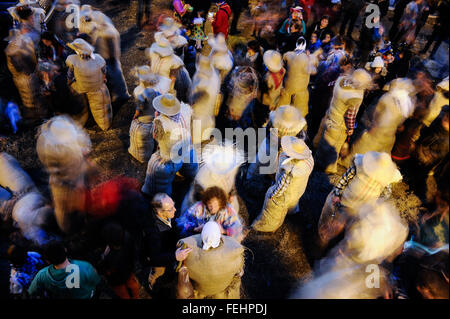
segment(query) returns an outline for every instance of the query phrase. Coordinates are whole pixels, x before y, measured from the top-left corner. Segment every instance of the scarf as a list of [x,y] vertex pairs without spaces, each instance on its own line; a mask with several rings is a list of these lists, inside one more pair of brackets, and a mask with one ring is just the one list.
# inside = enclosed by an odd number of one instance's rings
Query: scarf
[[274,73],[269,71],[271,76],[273,80],[275,85],[275,89],[278,89],[282,83],[284,77],[285,71],[285,70],[283,67],[278,73]]

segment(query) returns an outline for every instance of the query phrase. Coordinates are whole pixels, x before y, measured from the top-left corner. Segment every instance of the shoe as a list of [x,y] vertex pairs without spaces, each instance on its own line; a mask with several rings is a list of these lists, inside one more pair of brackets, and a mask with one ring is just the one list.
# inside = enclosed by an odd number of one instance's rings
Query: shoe
[[237,30],[233,30],[235,31],[230,31],[229,35],[230,34],[231,35],[236,35],[241,34],[241,31]]

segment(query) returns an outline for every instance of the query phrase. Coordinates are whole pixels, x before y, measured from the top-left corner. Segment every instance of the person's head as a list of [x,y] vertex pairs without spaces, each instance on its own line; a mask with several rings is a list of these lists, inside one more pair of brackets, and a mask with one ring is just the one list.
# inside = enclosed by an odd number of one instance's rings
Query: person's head
[[176,210],[175,205],[174,207],[174,202],[171,198],[171,197],[164,193],[159,193],[154,196],[152,201],[152,205],[156,214],[157,215],[161,218],[165,219],[166,220],[174,218]]
[[424,299],[449,299],[449,288],[448,283],[442,273],[434,270],[423,268],[419,270],[417,279],[416,283],[416,287],[417,291],[421,294]]
[[48,243],[44,248],[43,255],[44,259],[49,263],[53,265],[59,265],[63,263],[67,260],[67,254],[66,249],[64,245],[61,241],[55,241]]
[[33,11],[30,7],[26,5],[27,6],[21,6],[17,8],[17,14],[19,17],[21,19],[25,21],[31,22],[33,19]]
[[324,17],[323,15],[320,21],[320,29],[326,28],[328,26],[329,22],[329,17],[328,15],[324,15]]
[[345,38],[339,35],[333,39],[333,44],[332,42],[333,47],[335,50],[344,49],[345,47]]
[[8,261],[15,267],[19,267],[23,266],[26,262],[27,258],[27,251],[24,246],[20,245],[17,245],[13,244],[8,248],[7,255]]
[[311,34],[310,43],[312,44],[316,43],[318,39],[318,36],[316,32],[314,32]]
[[322,43],[327,44],[325,43],[330,43],[331,39],[331,33],[327,32],[327,34],[326,32],[322,41]]
[[255,55],[253,54],[258,53],[262,50],[261,49],[259,42],[256,40],[252,40],[247,43],[247,50],[250,55]]
[[344,57],[339,62],[339,66],[342,74],[348,74],[351,72],[352,68],[352,62],[350,58]]
[[54,37],[53,33],[46,31],[42,33],[41,38],[42,43],[46,46],[51,46],[53,43]]
[[291,31],[292,33],[297,32],[302,32],[303,27],[301,23],[299,22],[294,23],[291,27]]
[[124,231],[121,225],[115,222],[110,222],[104,226],[101,232],[102,237],[106,244],[110,246],[112,248],[119,248],[122,246],[124,237]]
[[226,207],[227,203],[227,198],[226,193],[220,188],[215,186],[209,188],[203,193],[202,197],[202,201],[207,207],[209,211],[212,215],[214,215]]

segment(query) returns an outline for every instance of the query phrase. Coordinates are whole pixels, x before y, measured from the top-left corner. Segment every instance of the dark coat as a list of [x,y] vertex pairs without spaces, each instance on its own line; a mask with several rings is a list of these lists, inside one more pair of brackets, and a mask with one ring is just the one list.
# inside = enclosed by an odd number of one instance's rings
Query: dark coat
[[165,267],[169,269],[174,268],[176,264],[175,252],[176,250],[176,245],[179,238],[178,232],[174,227],[170,227],[164,223],[153,213],[149,224],[144,231],[143,248],[147,263],[152,266],[159,267]]

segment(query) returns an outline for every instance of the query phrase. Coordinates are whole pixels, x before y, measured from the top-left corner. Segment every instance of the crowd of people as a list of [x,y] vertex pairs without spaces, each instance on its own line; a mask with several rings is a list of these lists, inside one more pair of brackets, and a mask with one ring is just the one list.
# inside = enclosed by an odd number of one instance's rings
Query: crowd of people
[[[0,192],[1,240],[9,266],[9,298],[109,298],[138,299],[148,294],[153,298],[240,298],[246,261],[245,240],[251,233],[275,233],[291,213],[316,215],[314,259],[314,278],[287,298],[448,298],[449,156],[448,0],[384,0],[204,1],[174,0],[170,5],[172,16],[150,12],[151,1],[139,1],[137,8],[137,28],[154,23],[153,43],[143,53],[148,63],[134,66],[131,71],[138,84],[131,93],[123,75],[120,34],[111,18],[98,9],[77,0],[57,0],[47,13],[36,0],[23,0],[1,13],[0,131],[11,137],[25,127],[37,127],[36,152],[40,163],[48,175],[49,197],[39,188],[6,147],[0,155]],[[121,175],[104,181],[104,172],[92,156],[93,144],[85,128],[91,116],[101,131],[110,130],[116,111],[128,102],[135,104],[129,131],[129,156],[147,167],[143,181]],[[397,183],[407,183],[423,203],[416,221],[406,220],[400,208],[392,204],[393,190]],[[332,185],[320,212],[305,212],[300,201],[306,192],[313,192],[310,181],[323,173]],[[256,133],[257,146],[251,145],[251,139],[226,139],[228,130]],[[434,26],[420,54],[415,45],[432,15]],[[378,267],[380,285],[367,286],[367,266]],[[251,39],[230,42],[231,38],[245,33],[238,29],[240,18],[250,27]],[[68,5],[81,5],[79,24],[68,23]],[[376,4],[380,10],[378,17],[365,9],[368,4]],[[389,6],[394,6],[392,26],[387,32]]]

